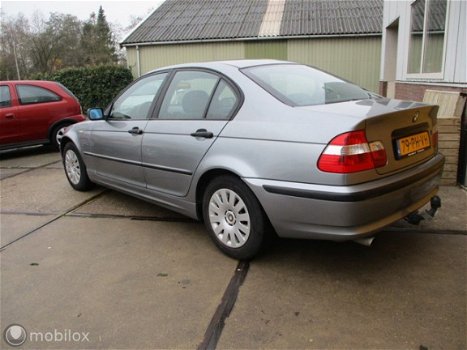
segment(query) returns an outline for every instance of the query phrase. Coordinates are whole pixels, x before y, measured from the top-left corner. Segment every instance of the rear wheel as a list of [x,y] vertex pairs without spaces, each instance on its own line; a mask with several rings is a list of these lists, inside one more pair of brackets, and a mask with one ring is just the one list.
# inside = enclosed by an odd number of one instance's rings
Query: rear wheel
[[86,167],[76,147],[73,143],[69,142],[65,146],[62,154],[64,167],[67,178],[70,184],[75,190],[82,191],[86,191],[92,188],[93,184],[90,180],[87,174]]
[[50,142],[55,149],[58,150],[59,148],[66,128],[72,124],[69,123],[65,123],[67,124],[62,124],[55,127],[52,132],[50,138]]
[[215,179],[208,184],[203,197],[203,216],[205,224],[214,242],[225,254],[236,259],[251,259],[261,251],[268,239],[268,222],[266,216],[257,199],[248,187],[240,180],[233,176],[222,176]]

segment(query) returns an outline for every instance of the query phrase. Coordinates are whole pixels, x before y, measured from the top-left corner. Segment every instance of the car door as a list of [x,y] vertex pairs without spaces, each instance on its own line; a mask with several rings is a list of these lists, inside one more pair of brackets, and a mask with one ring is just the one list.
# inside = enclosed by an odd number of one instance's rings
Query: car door
[[12,95],[9,85],[0,85],[0,145],[4,145],[18,143],[26,140],[22,131],[20,119],[18,117],[17,112],[18,108],[15,104],[15,100]]
[[133,84],[118,97],[106,113],[106,120],[98,121],[93,127],[90,151],[85,155],[93,157],[93,164],[97,175],[112,180],[118,185],[125,186],[142,187],[146,186],[143,170],[141,164],[141,144],[145,127],[147,123],[151,108],[168,73],[160,73],[144,77]]
[[142,147],[142,159],[148,188],[154,190],[178,196],[184,196],[188,192],[193,174],[201,160],[213,143],[237,108],[240,100],[238,89],[216,73],[202,70],[189,70],[185,69],[176,71],[164,96],[159,103],[158,113],[156,118],[150,120],[145,130]]
[[33,85],[25,83],[16,84],[16,91],[18,98],[19,106],[16,114],[21,123],[22,132],[24,135],[25,139],[32,141],[46,141],[48,137],[49,126],[50,122],[58,111],[61,111],[63,103],[61,97],[52,91],[43,87]]

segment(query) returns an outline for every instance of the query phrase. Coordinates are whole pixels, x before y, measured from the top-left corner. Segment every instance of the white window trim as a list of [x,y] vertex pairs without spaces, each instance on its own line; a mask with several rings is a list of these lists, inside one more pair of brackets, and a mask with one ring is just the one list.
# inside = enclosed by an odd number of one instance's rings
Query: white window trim
[[[445,34],[443,46],[443,51],[441,72],[429,73],[407,73],[408,67],[406,65],[405,72],[405,78],[415,80],[419,80],[423,81],[428,80],[443,80],[445,73],[445,68],[446,54],[448,31],[448,20],[450,12],[450,3],[452,3],[448,0],[446,2]],[[420,71],[424,70],[423,69],[423,65],[425,52],[425,47],[427,27],[427,19],[426,12],[428,4],[431,0],[427,0],[425,3],[424,15],[423,34],[420,63]],[[409,7],[410,20],[409,25],[409,36],[412,29],[412,5],[418,0],[414,0],[410,2]],[[409,39],[409,45],[406,58],[408,63],[410,51],[410,36]]]

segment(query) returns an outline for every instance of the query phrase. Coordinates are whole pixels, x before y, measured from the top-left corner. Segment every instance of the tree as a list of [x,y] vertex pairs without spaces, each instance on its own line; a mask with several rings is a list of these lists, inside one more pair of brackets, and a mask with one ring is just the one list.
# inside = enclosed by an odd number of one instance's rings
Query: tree
[[106,19],[104,11],[100,6],[97,16],[94,12],[84,24],[75,16],[67,14],[50,13],[48,20],[39,12],[35,13],[30,21],[21,14],[14,18],[1,15],[0,32],[0,80],[24,79],[42,74],[49,74],[61,69],[89,65],[114,64],[118,62],[118,56],[114,32]]
[[41,17],[35,16],[33,19],[33,29],[29,36],[28,45],[33,66],[33,72],[50,73],[60,68],[74,66],[79,64],[82,58],[80,46],[81,27],[81,23],[76,16],[55,13],[51,13],[48,21],[44,21]]
[[16,18],[5,18],[2,13],[2,19],[0,29],[0,80],[9,80],[22,78],[28,74],[29,59],[28,58],[28,48],[25,44],[27,40],[29,29],[29,21],[21,14]]
[[109,24],[106,19],[102,6],[100,6],[97,17],[95,13],[90,14],[90,19],[84,23],[81,41],[81,46],[85,54],[85,63],[93,65],[101,64],[116,63],[118,59],[115,46],[116,44]]
[[58,39],[58,43],[55,47],[54,70],[66,67],[72,67],[81,65],[83,59],[83,55],[80,43],[82,24],[77,17],[67,14],[63,14],[51,13],[48,23],[48,31],[57,34],[53,36]]

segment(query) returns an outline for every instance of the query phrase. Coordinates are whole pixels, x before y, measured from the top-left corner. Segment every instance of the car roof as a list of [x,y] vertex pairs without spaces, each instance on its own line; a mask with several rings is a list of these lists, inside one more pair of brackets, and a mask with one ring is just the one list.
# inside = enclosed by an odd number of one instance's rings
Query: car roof
[[154,72],[167,69],[172,69],[192,67],[205,68],[216,68],[220,66],[232,66],[240,69],[248,67],[265,65],[276,64],[295,64],[295,62],[277,60],[269,59],[242,59],[240,60],[232,60],[216,61],[200,62],[186,63],[169,66],[163,67],[158,68],[148,73]]
[[217,61],[217,63],[229,65],[234,66],[238,68],[244,68],[248,67],[264,65],[277,64],[289,64],[294,62],[292,62],[279,60],[267,59],[245,59],[243,60],[235,60],[221,61]]
[[23,84],[38,85],[42,85],[46,86],[52,84],[53,84],[57,85],[58,83],[54,81],[40,80],[10,80],[6,81],[2,81],[1,83],[4,84]]

